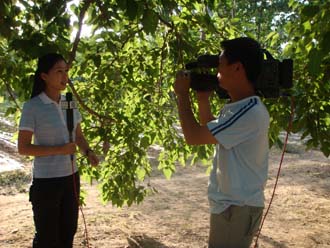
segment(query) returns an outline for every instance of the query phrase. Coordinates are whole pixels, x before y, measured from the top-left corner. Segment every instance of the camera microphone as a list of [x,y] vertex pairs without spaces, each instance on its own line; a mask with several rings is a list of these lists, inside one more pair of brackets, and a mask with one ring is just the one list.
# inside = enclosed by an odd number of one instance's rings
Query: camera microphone
[[[74,121],[74,117],[73,110],[75,107],[75,103],[72,98],[72,94],[71,92],[67,92],[66,95],[66,99],[65,101],[61,101],[61,106],[63,110],[66,110],[66,117],[67,127],[69,134],[69,141],[72,142],[73,142],[73,137]],[[71,161],[73,161],[73,154],[70,155]]]

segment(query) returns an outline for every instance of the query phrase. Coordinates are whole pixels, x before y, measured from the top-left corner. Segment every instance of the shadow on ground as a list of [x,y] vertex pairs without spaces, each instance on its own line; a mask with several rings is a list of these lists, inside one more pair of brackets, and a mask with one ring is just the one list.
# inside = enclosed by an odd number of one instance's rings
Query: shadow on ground
[[[281,242],[276,241],[272,238],[261,234],[259,238],[259,243],[261,243],[266,246],[264,247],[281,248],[287,248],[289,247]],[[254,247],[254,242],[253,245],[252,247]]]
[[142,235],[137,235],[128,237],[127,239],[129,246],[126,248],[167,248],[169,247],[156,240],[144,234]]

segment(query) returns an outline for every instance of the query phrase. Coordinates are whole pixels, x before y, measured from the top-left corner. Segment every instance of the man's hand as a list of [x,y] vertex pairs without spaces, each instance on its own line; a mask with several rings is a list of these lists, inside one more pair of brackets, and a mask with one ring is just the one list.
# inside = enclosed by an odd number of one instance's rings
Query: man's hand
[[177,96],[181,95],[185,95],[189,94],[190,84],[190,73],[186,71],[184,71],[180,70],[182,71],[178,71],[176,75],[176,79],[174,85],[174,89],[175,93]]
[[[176,76],[176,79],[174,85],[175,94],[177,95],[177,100],[179,116],[182,129],[186,142],[191,145],[212,144],[216,144],[217,142],[211,133],[206,126],[202,126],[197,122],[195,117],[192,111],[190,97],[189,93],[190,87],[190,80],[191,82],[190,74],[186,71],[179,71]],[[203,97],[208,97],[209,95],[208,93]]]

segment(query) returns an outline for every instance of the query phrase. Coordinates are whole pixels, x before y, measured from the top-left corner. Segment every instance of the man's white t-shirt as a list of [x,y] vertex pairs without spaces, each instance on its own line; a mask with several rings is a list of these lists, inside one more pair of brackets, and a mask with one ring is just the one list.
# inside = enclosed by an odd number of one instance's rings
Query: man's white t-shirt
[[211,213],[220,213],[231,205],[243,206],[244,205],[262,207],[264,206],[264,188],[266,183],[268,171],[268,157],[269,149],[268,140],[269,114],[265,106],[257,96],[253,96],[236,102],[227,104],[222,109],[218,118],[208,123],[207,126],[218,142],[209,181],[208,192]]

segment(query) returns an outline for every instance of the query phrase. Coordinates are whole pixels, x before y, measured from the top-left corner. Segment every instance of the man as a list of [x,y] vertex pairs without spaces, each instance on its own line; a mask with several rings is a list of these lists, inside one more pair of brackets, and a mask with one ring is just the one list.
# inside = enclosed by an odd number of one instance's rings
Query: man
[[254,235],[258,229],[261,221],[264,204],[264,187],[266,183],[268,170],[268,137],[269,115],[267,110],[255,92],[254,85],[261,70],[263,55],[259,43],[250,38],[244,37],[221,42],[222,52],[219,57],[218,72],[217,76],[220,86],[225,89],[230,97],[229,103],[225,104],[217,118],[212,116],[209,99],[211,92],[197,92],[200,119],[199,124],[193,115],[189,93],[190,83],[189,72],[179,71],[174,86],[178,101],[179,116],[186,143],[193,145],[216,144],[216,154],[214,158],[208,186],[208,195],[210,206],[210,221],[209,248],[246,248],[250,247]]

